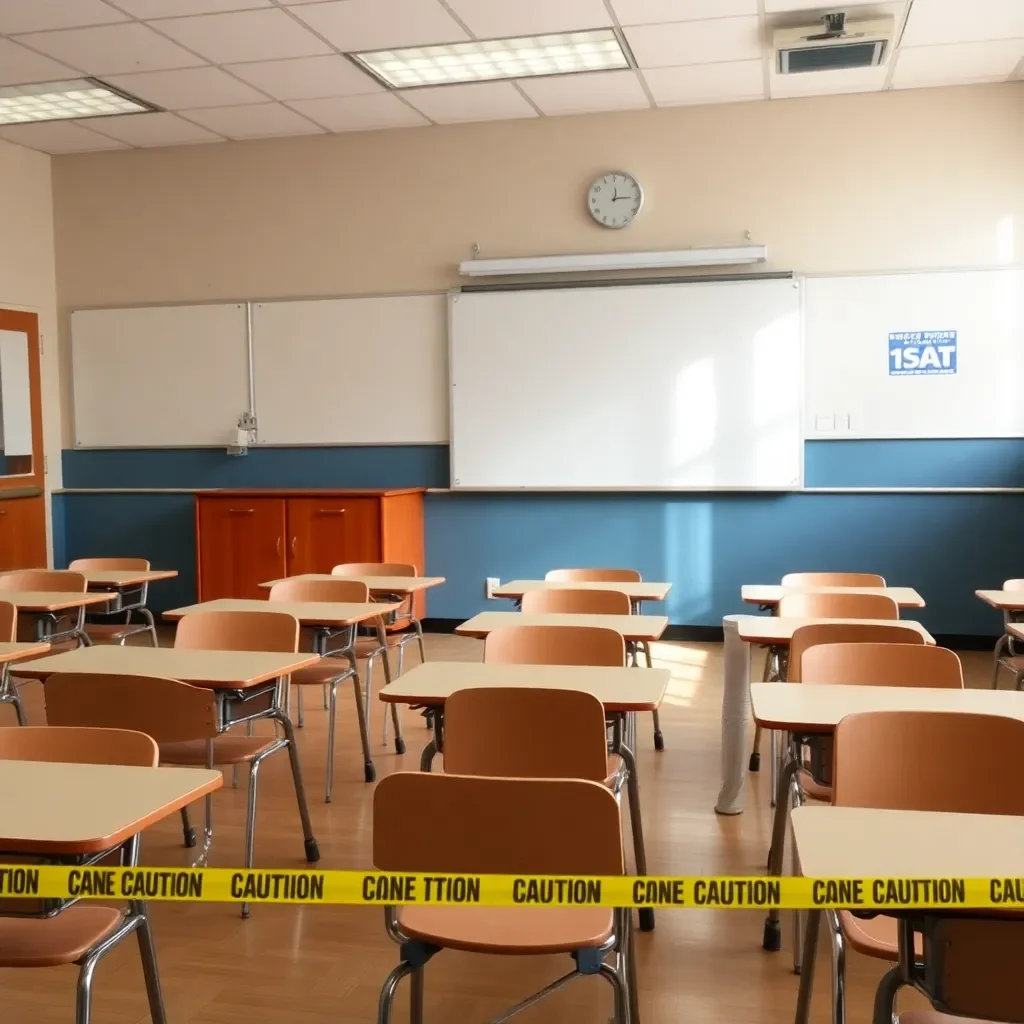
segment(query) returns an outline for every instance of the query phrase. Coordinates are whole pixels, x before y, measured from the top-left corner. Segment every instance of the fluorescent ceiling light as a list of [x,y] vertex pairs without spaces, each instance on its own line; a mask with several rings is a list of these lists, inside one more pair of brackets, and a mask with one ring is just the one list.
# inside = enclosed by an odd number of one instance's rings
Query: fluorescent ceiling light
[[585,254],[497,259],[474,259],[459,263],[459,273],[465,276],[497,276],[559,273],[740,265],[764,262],[767,257],[767,247],[762,245],[739,245],[735,246],[646,252]]
[[628,68],[629,60],[613,29],[606,28],[546,35],[466,42],[411,48],[371,51],[349,54],[353,59],[390,87],[402,88]]
[[93,79],[81,79],[37,84],[0,87],[0,124],[13,124],[87,118],[129,113],[148,112],[157,108],[121,93]]

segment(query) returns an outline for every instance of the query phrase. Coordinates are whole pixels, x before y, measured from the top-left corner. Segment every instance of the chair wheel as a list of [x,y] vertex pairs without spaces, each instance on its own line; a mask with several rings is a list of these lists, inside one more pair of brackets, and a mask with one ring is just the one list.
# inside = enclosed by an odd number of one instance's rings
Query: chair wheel
[[318,862],[320,858],[320,854],[317,842],[315,838],[305,839],[304,845],[306,861],[310,863],[314,863]]
[[762,946],[767,951],[776,952],[781,950],[781,921],[774,919],[766,919],[764,927],[763,939]]
[[642,931],[653,931],[655,927],[654,909],[649,907],[639,908],[638,917],[639,915],[639,929]]
[[750,755],[748,766],[748,770],[751,772],[758,772],[760,767],[760,755],[757,751]]
[[364,766],[364,778],[367,783],[375,782],[376,776],[375,766],[371,763],[366,763]]
[[396,753],[400,755],[406,753],[406,745],[404,739],[398,736],[395,741],[395,745]]
[[663,751],[665,748],[663,734],[659,731],[654,733],[654,746],[657,751]]
[[183,833],[184,845],[188,848],[194,848],[197,843],[197,834],[194,828],[190,828]]

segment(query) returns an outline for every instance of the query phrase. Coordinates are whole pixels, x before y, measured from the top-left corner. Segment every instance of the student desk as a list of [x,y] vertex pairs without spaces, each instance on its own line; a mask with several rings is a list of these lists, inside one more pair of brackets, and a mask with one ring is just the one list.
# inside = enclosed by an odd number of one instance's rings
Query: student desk
[[446,580],[442,577],[337,575],[337,574],[306,573],[263,582],[259,586],[270,589],[276,583],[292,580],[327,581],[352,580],[365,583],[372,595],[385,596],[393,594],[407,596],[443,584]]
[[136,587],[156,581],[175,578],[179,575],[177,570],[80,570],[81,574],[85,576],[89,589],[118,590],[125,588]]
[[[626,718],[631,713],[658,709],[671,677],[668,669],[620,667],[511,665],[466,662],[448,663],[431,661],[415,667],[380,692],[381,701],[430,709],[433,738],[424,749],[421,759],[421,770],[429,772],[435,755],[443,752],[443,713],[446,698],[457,690],[476,687],[527,687],[581,690],[591,693],[601,701],[613,726],[612,752],[621,758],[627,769],[627,788],[637,873],[644,876],[647,872],[639,799],[639,784],[634,753],[626,742]],[[645,907],[640,912],[640,929],[649,930],[654,927],[653,911]],[[544,616],[521,616],[509,612],[511,618],[548,618]],[[596,618],[589,616],[551,616],[561,618]]]
[[[802,875],[810,877],[940,878],[947,877],[1019,877],[1024,874],[1024,818],[1013,816],[908,811],[822,806],[796,808],[790,817]],[[796,1017],[797,1024],[808,1023],[821,910],[810,910],[808,916]],[[885,974],[879,988],[883,1010],[900,981],[900,971],[907,977],[912,967],[905,955],[913,946],[901,941],[901,965]],[[929,915],[940,915],[942,910],[907,910],[903,916],[919,922]],[[879,1019],[876,1001],[876,1024]]]
[[625,593],[637,607],[644,601],[663,601],[671,588],[672,584],[667,582],[641,581],[591,581],[581,582],[561,580],[512,580],[491,591],[494,598],[511,598],[519,600],[526,592],[541,589],[571,589],[609,591]]
[[976,590],[975,595],[983,601],[996,609],[1013,614],[1024,611],[1024,590]]
[[[51,635],[47,630],[47,617],[51,626],[60,618],[60,614],[72,611],[82,612],[86,607],[99,604],[104,604],[109,601],[109,594],[90,592],[32,591],[26,590],[2,590],[0,594],[0,600],[14,604],[18,608],[19,617],[24,613],[29,613],[34,617],[36,638],[40,640],[50,639]],[[59,634],[60,639],[83,636],[80,616],[77,627],[66,632],[69,635]]]
[[[723,623],[725,637],[722,718],[722,783],[714,810],[723,814],[737,814],[743,812],[743,792],[747,769],[745,742],[747,726],[750,716],[750,644],[787,647],[796,628],[809,624],[831,622],[873,622],[877,624],[883,620],[860,620],[825,618],[798,618],[770,616],[736,615],[727,617]],[[899,620],[899,624],[916,628],[930,644],[935,642],[922,625],[911,621]],[[891,625],[892,621],[886,620],[884,624]]]
[[457,626],[455,632],[460,635],[483,638],[496,629],[508,626],[585,626],[611,629],[621,634],[627,642],[649,642],[659,639],[669,624],[666,616],[551,613],[525,614],[518,612],[483,612]]
[[903,587],[852,587],[830,586],[786,587],[779,585],[742,585],[741,590],[741,597],[744,602],[755,604],[767,610],[776,608],[783,596],[789,594],[813,592],[818,593],[874,595],[890,596],[902,608],[925,608],[925,601],[913,588]]
[[0,704],[13,704],[19,726],[26,723],[20,699],[10,680],[10,665],[17,661],[36,657],[48,653],[50,644],[41,640],[40,642],[0,642]]
[[282,707],[279,680],[297,670],[317,664],[320,659],[318,654],[210,650],[105,645],[76,649],[19,665],[18,675],[44,680],[54,673],[126,674],[170,678],[213,690],[217,699],[217,730],[223,733],[236,725],[268,718],[280,724],[286,741],[304,836],[306,859],[312,863],[319,859],[319,851],[311,828],[293,727]]

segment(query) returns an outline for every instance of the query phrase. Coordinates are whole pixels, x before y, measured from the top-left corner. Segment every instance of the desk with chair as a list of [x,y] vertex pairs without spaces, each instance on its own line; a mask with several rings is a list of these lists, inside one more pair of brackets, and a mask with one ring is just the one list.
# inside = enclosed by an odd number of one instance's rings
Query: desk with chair
[[664,616],[640,615],[616,615],[556,613],[536,614],[524,614],[517,612],[483,612],[456,626],[455,632],[459,635],[483,638],[493,631],[508,626],[587,626],[615,630],[628,642],[640,643],[657,641],[668,627],[668,618]]
[[[825,586],[813,586],[815,593],[846,594],[853,594],[891,597],[900,608],[925,608],[925,601],[915,589],[908,587]],[[741,599],[746,603],[755,604],[766,610],[774,610],[785,595],[807,591],[807,587],[775,585],[748,585],[741,585]]]

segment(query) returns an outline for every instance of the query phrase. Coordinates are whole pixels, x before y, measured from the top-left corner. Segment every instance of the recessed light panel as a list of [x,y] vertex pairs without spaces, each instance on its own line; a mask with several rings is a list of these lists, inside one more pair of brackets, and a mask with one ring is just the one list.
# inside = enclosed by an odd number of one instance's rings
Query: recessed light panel
[[149,112],[156,109],[150,105],[114,90],[93,79],[83,79],[36,84],[0,87],[0,124],[14,124],[86,118],[129,113]]
[[354,59],[389,86],[400,89],[423,86],[486,81],[629,68],[629,60],[615,32],[608,28],[544,35],[363,52],[351,54]]

